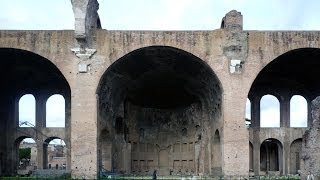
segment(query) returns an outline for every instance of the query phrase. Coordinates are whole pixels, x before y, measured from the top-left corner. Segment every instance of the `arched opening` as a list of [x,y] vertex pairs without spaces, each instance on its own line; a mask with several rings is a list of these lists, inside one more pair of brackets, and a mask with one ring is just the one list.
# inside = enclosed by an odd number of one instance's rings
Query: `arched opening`
[[245,120],[245,124],[248,129],[251,125],[251,102],[249,98],[247,98],[246,105],[246,109],[245,116],[246,114]]
[[212,156],[213,172],[214,175],[218,176],[222,175],[222,152],[221,148],[220,135],[218,130],[217,129],[214,135],[213,146],[213,152]]
[[290,174],[296,174],[300,173],[297,171],[301,170],[301,163],[302,147],[302,138],[300,138],[293,141],[290,146]]
[[303,96],[297,95],[293,95],[290,101],[290,127],[307,127],[308,111],[308,104],[306,100]]
[[37,161],[37,146],[36,142],[32,138],[24,136],[19,138],[18,138],[15,143],[16,149],[16,158],[17,172],[18,174],[23,176],[28,175],[30,175],[32,171],[36,169]]
[[33,127],[35,126],[36,112],[36,102],[34,96],[31,94],[26,94],[22,96],[19,101],[19,127]]
[[260,147],[260,171],[265,173],[268,174],[277,174],[281,175],[283,172],[282,163],[283,165],[283,150],[281,142],[275,139],[268,139],[264,141],[263,142]]
[[[15,152],[14,146],[8,145],[14,141],[12,138],[20,134],[29,137],[35,137],[35,133],[38,135],[37,140],[42,141],[47,137],[52,130],[44,131],[41,129],[46,126],[45,117],[46,101],[48,96],[55,93],[63,95],[66,99],[67,108],[66,124],[69,124],[70,116],[70,109],[71,94],[68,82],[58,68],[49,60],[32,52],[18,49],[6,48],[0,48],[1,66],[5,67],[0,73],[0,82],[1,84],[0,95],[0,157],[11,157],[12,152]],[[9,175],[16,174],[16,163],[14,158],[2,158],[1,161],[1,175]],[[70,127],[58,131],[66,137],[70,137]],[[31,124],[29,119],[24,119],[25,114],[33,117]],[[41,169],[42,165],[37,164],[37,168]],[[23,123],[19,126],[19,122],[28,122],[27,124]],[[70,141],[68,138],[66,141]]]
[[[99,159],[101,166],[100,171],[128,174],[148,174],[156,168],[159,175],[196,174],[198,170],[204,173],[209,173],[209,168],[200,165],[210,161],[209,153],[206,152],[210,144],[206,138],[201,138],[202,134],[206,134],[208,125],[216,130],[221,124],[222,89],[219,81],[211,68],[200,59],[189,53],[175,48],[163,46],[152,46],[133,51],[118,60],[108,68],[101,79],[97,92],[98,98],[99,143],[100,151]],[[195,146],[203,147],[198,154],[195,150]],[[113,156],[106,156],[107,151],[112,152]],[[171,146],[174,150],[170,150]]]
[[[320,57],[320,49],[316,48],[302,48],[289,51],[279,56],[266,65],[259,73],[253,83],[248,94],[248,96],[252,102],[252,124],[262,127],[266,127],[263,123],[264,119],[259,119],[264,117],[263,107],[259,107],[258,101],[263,95],[272,94],[276,96],[277,100],[273,98],[276,105],[280,102],[280,107],[277,105],[277,113],[265,113],[267,117],[268,114],[274,116],[276,115],[280,122],[276,124],[275,128],[262,128],[255,131],[249,131],[251,137],[254,144],[260,141],[261,136],[256,136],[258,132],[261,135],[261,132],[269,137],[277,138],[279,133],[280,134],[288,139],[297,138],[296,135],[304,131],[304,129],[296,128],[289,128],[292,127],[305,126],[306,121],[304,117],[310,117],[310,112],[305,115],[305,103],[301,103],[297,100],[291,99],[292,95],[298,95],[302,96],[309,101],[320,95],[320,84],[315,79],[318,75],[320,63],[319,59]],[[288,170],[290,169],[288,163],[286,163],[284,168]],[[298,108],[303,104],[303,108]],[[304,122],[297,121],[297,118],[302,121]],[[310,118],[308,120],[310,124]]]
[[50,167],[55,169],[56,170],[63,170],[67,168],[67,164],[68,152],[67,147],[64,141],[61,139],[57,137],[52,137],[47,139],[46,139],[43,145],[43,154],[44,158],[43,160],[44,166],[43,164],[44,169],[48,169]]
[[271,95],[266,95],[262,97],[260,103],[260,123],[261,127],[280,127],[280,104],[278,100],[275,96]]
[[[290,116],[290,98],[292,94],[298,94],[302,96],[307,99],[313,99],[320,95],[320,84],[313,79],[318,76],[318,68],[316,68],[320,66],[319,56],[320,58],[320,49],[314,48],[301,48],[286,52],[275,59],[265,66],[260,72],[254,81],[249,92],[248,97],[261,97],[261,96],[269,93],[276,94],[281,103],[281,126],[285,127],[289,127],[290,120],[301,115]],[[298,112],[304,114],[301,110]],[[291,122],[294,124],[296,122]],[[255,112],[256,114],[259,112]]]
[[65,106],[65,100],[63,96],[59,94],[56,94],[49,97],[46,103],[46,127],[65,127],[65,117],[66,113]]

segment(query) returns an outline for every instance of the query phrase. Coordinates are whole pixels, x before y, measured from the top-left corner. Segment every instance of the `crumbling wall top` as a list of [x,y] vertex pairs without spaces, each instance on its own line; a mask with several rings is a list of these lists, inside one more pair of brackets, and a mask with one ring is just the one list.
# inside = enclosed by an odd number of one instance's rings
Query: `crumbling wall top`
[[223,17],[221,25],[221,29],[224,29],[232,31],[242,31],[243,29],[243,17],[241,13],[242,12],[235,11],[237,10],[233,10],[229,12],[224,16],[226,17]]

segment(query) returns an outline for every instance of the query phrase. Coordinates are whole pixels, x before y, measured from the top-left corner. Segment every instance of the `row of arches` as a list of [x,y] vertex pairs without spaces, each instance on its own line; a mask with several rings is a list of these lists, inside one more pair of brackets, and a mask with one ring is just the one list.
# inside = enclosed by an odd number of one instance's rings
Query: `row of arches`
[[[45,127],[65,127],[65,99],[62,95],[58,94],[55,94],[50,96],[47,100],[45,104],[45,116],[46,114],[45,121]],[[24,94],[19,100],[19,109],[18,107],[19,115],[19,127],[32,127],[36,126],[36,100],[33,94]]]
[[[102,77],[97,91],[98,107],[97,115],[98,119],[97,128],[98,128],[99,164],[102,170],[103,164],[111,170],[131,172],[131,168],[127,166],[128,162],[122,157],[129,157],[133,158],[130,147],[132,142],[144,143],[155,142],[163,148],[182,139],[189,143],[196,135],[199,148],[199,164],[214,165],[206,155],[212,153],[204,150],[210,148],[210,138],[200,138],[212,133],[209,129],[223,129],[222,109],[223,91],[220,81],[210,67],[197,57],[189,53],[170,47],[155,46],[140,49],[129,53],[110,66]],[[18,57],[24,54],[38,57],[28,61],[20,62],[18,58],[14,59],[18,65],[24,67],[17,71],[17,81],[2,80],[9,88],[2,92],[15,97],[22,88],[33,89],[41,88],[50,90],[59,87],[69,95],[66,99],[70,102],[70,88],[67,82],[59,70],[47,61],[47,65],[40,63],[44,58],[35,55],[17,50],[0,50],[5,58],[10,58],[16,53]],[[200,172],[210,173],[209,166],[197,167]],[[9,115],[3,113],[5,126],[11,123]],[[149,137],[140,139],[138,135],[141,128]],[[13,65],[8,60],[7,65],[10,72],[15,70]],[[181,127],[188,129],[187,134],[179,134]],[[258,92],[254,82],[251,95]],[[161,173],[166,176],[169,172],[166,166]],[[10,102],[10,99],[5,96],[0,99],[4,102]],[[41,74],[37,74],[36,68],[45,69]],[[0,138],[5,139],[12,135],[8,133]],[[55,76],[50,76],[50,71],[55,72]],[[13,86],[13,82],[19,84],[19,87]],[[25,73],[30,73],[30,77],[26,78]],[[110,159],[103,159],[105,154]],[[10,73],[6,70],[0,73]],[[48,78],[52,83],[46,83]],[[10,113],[15,112],[11,109]]]
[[[41,56],[25,50],[9,48],[0,48],[1,65],[5,67],[0,73],[0,80],[2,87],[0,90],[0,176],[8,175],[8,176],[16,174],[20,165],[19,156],[19,146],[23,139],[28,138],[33,138],[35,142],[31,143],[37,153],[36,157],[36,162],[32,163],[33,169],[46,169],[49,165],[45,162],[50,161],[46,151],[51,147],[50,141],[57,138],[62,138],[65,142],[66,146],[70,145],[70,141],[71,131],[70,127],[71,111],[71,90],[69,84],[64,76],[54,63]],[[70,164],[70,153],[66,153],[67,164]],[[56,165],[51,164],[54,168]],[[57,166],[61,167],[61,163]],[[70,166],[65,167],[70,169]],[[25,160],[26,163],[30,163]]]
[[68,148],[64,140],[63,140],[58,137],[48,137],[44,141],[36,140],[30,137],[25,136],[21,136],[15,140],[14,148],[15,150],[13,155],[15,163],[15,169],[20,170],[33,170],[38,168],[36,167],[40,167],[44,169],[67,169]]
[[[250,149],[249,156],[250,160],[249,161],[250,171],[258,170],[260,175],[268,174],[273,175],[280,175],[284,174],[285,169],[288,169],[290,174],[298,174],[301,167],[301,162],[302,142],[302,138],[298,138],[287,145],[283,143],[277,139],[272,138],[268,138],[262,142],[258,149],[254,149],[253,143],[249,142],[249,151]],[[260,167],[254,167],[254,161],[259,161]],[[259,151],[259,158],[254,157],[254,151]]]
[[[281,111],[279,99],[274,96],[269,94],[267,95],[262,96],[260,102],[260,127],[280,127],[280,109]],[[306,99],[302,96],[300,95],[293,95],[290,99],[290,108],[286,111],[290,111],[290,117],[289,115],[290,121],[290,127],[307,127],[308,119],[308,103]],[[251,102],[249,98],[248,97],[246,104],[246,125],[249,127],[251,123],[251,116],[252,112],[251,107]]]

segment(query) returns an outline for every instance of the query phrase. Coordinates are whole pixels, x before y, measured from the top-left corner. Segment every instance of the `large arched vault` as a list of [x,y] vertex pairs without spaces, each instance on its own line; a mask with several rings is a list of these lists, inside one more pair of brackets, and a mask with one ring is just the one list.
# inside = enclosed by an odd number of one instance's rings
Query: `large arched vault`
[[[37,160],[36,164],[37,169],[41,169],[46,168],[47,164],[45,164],[43,152],[43,145],[46,138],[53,134],[59,134],[70,145],[70,110],[71,92],[69,84],[59,69],[49,60],[39,55],[29,51],[11,48],[0,48],[0,64],[2,68],[0,72],[0,81],[1,85],[0,92],[0,154],[8,158],[0,158],[2,165],[0,169],[2,174],[9,175],[16,173],[19,160],[16,152],[18,147],[15,143],[17,138],[24,137],[29,137],[37,140]],[[46,102],[48,97],[56,93],[60,93],[65,97],[66,101],[65,112],[66,122],[63,128],[51,128],[46,126]],[[26,102],[26,106],[31,106],[35,111],[26,112],[35,118],[35,122],[31,123],[29,119],[25,117],[19,117],[20,108],[19,103],[20,98],[26,94],[31,94],[34,100],[33,102]],[[67,156],[67,169],[70,169],[70,155]],[[23,124],[26,126],[21,126]]]
[[[152,46],[136,50],[124,56],[109,67],[102,77],[98,90],[98,118],[100,138],[100,170],[115,171],[127,173],[141,174],[158,168],[160,174],[178,173],[179,169],[185,173],[189,171],[209,173],[208,164],[212,162],[207,160],[211,152],[205,148],[210,139],[207,135],[212,134],[211,129],[217,128],[221,118],[221,101],[222,91],[220,83],[213,71],[200,59],[189,53],[175,48],[163,46]],[[178,154],[185,152],[183,156]]]

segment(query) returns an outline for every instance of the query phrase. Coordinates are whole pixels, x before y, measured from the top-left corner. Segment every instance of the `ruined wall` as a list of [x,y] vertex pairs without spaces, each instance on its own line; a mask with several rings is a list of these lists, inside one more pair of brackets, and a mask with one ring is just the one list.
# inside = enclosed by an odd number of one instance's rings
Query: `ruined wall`
[[[86,61],[89,70],[85,73],[79,73],[78,65],[83,61],[70,51],[76,44],[73,31],[0,31],[0,47],[23,49],[30,51],[45,57],[56,65],[69,82],[71,89],[72,107],[71,134],[72,172],[74,177],[80,177],[84,174],[88,177],[95,177],[98,173],[97,160],[98,144],[96,140],[103,128],[99,129],[100,125],[97,121],[97,114],[99,119],[110,116],[107,127],[106,133],[114,134],[112,123],[116,121],[117,110],[121,103],[116,103],[113,113],[102,115],[98,112],[96,92],[100,79],[108,67],[123,56],[139,48],[156,45],[175,47],[189,52],[198,57],[210,67],[218,77],[223,90],[221,100],[221,116],[218,128],[224,129],[220,133],[220,140],[222,152],[222,171],[226,175],[247,175],[249,167],[249,148],[248,144],[249,134],[244,124],[245,110],[245,102],[252,83],[263,67],[280,55],[293,49],[308,47],[320,48],[319,32],[272,32],[242,31],[234,36],[223,29],[210,31],[115,31],[95,30],[92,46],[97,51]],[[238,59],[243,60],[240,71],[236,73],[230,73],[231,59]],[[209,136],[204,135],[212,140],[214,132],[212,131]],[[277,131],[276,133],[286,133],[289,131]]]
[[[127,111],[128,123],[128,127],[130,127],[131,132],[128,140],[133,143],[132,158],[133,169],[139,170],[144,167],[143,162],[153,163],[147,167],[150,172],[154,169],[159,169],[159,173],[164,175],[181,173],[195,173],[195,148],[201,139],[201,135],[200,130],[202,125],[201,121],[200,123],[202,111],[198,104],[194,104],[189,107],[178,109],[165,110],[145,108],[138,107],[133,105],[129,105]],[[140,161],[137,167],[136,162]],[[153,153],[144,153],[150,151]]]
[[[121,108],[125,113],[118,113],[119,117],[115,121],[111,131],[114,133],[108,133],[105,129],[101,134],[100,139],[101,163],[106,170],[126,174],[130,173],[137,174],[149,174],[156,168],[160,175],[189,174],[194,174],[201,173],[206,174],[213,173],[217,175],[221,174],[221,170],[222,166],[221,161],[221,147],[219,134],[214,134],[214,138],[207,138],[214,131],[210,128],[214,127],[218,128],[219,115],[211,119],[204,119],[204,114],[210,114],[207,108],[203,109],[201,104],[193,104],[189,106],[176,109],[162,109],[146,108],[131,104],[130,102],[126,102],[124,108]],[[212,124],[212,127],[206,127],[204,124]]]
[[[39,150],[41,159],[43,159],[41,152],[43,147],[42,143],[49,137],[61,137],[70,145],[70,95],[70,88],[66,87],[68,83],[57,83],[57,77],[62,77],[60,82],[64,79],[63,75],[70,80],[73,74],[73,70],[68,67],[73,66],[68,63],[68,55],[72,55],[68,48],[73,41],[73,32],[67,31],[0,31],[1,64],[6,67],[1,73],[0,81],[2,84],[1,94],[7,97],[2,97],[0,104],[5,104],[5,108],[0,108],[6,111],[5,116],[1,115],[1,120],[6,122],[6,126],[0,126],[5,128],[7,138],[0,142],[4,142],[3,146],[6,150],[5,155],[5,165],[6,175],[11,174],[16,172],[17,160],[17,147],[15,144],[16,140],[25,137],[31,137],[34,139],[39,139]],[[45,128],[45,103],[49,95],[55,94],[54,93],[63,94],[66,101],[66,128]],[[18,128],[18,112],[19,98],[26,93],[34,94],[36,101],[36,131],[33,127],[27,128]],[[39,160],[36,167],[43,168],[43,161]],[[68,168],[70,168],[70,154],[69,152],[68,163]],[[45,79],[43,82],[41,78]]]
[[320,175],[320,144],[319,146],[320,135],[319,131],[320,127],[320,97],[316,97],[312,102],[311,109],[313,123],[310,129],[306,131],[303,137],[302,146],[302,173],[303,177],[307,176],[309,172],[319,179]]

